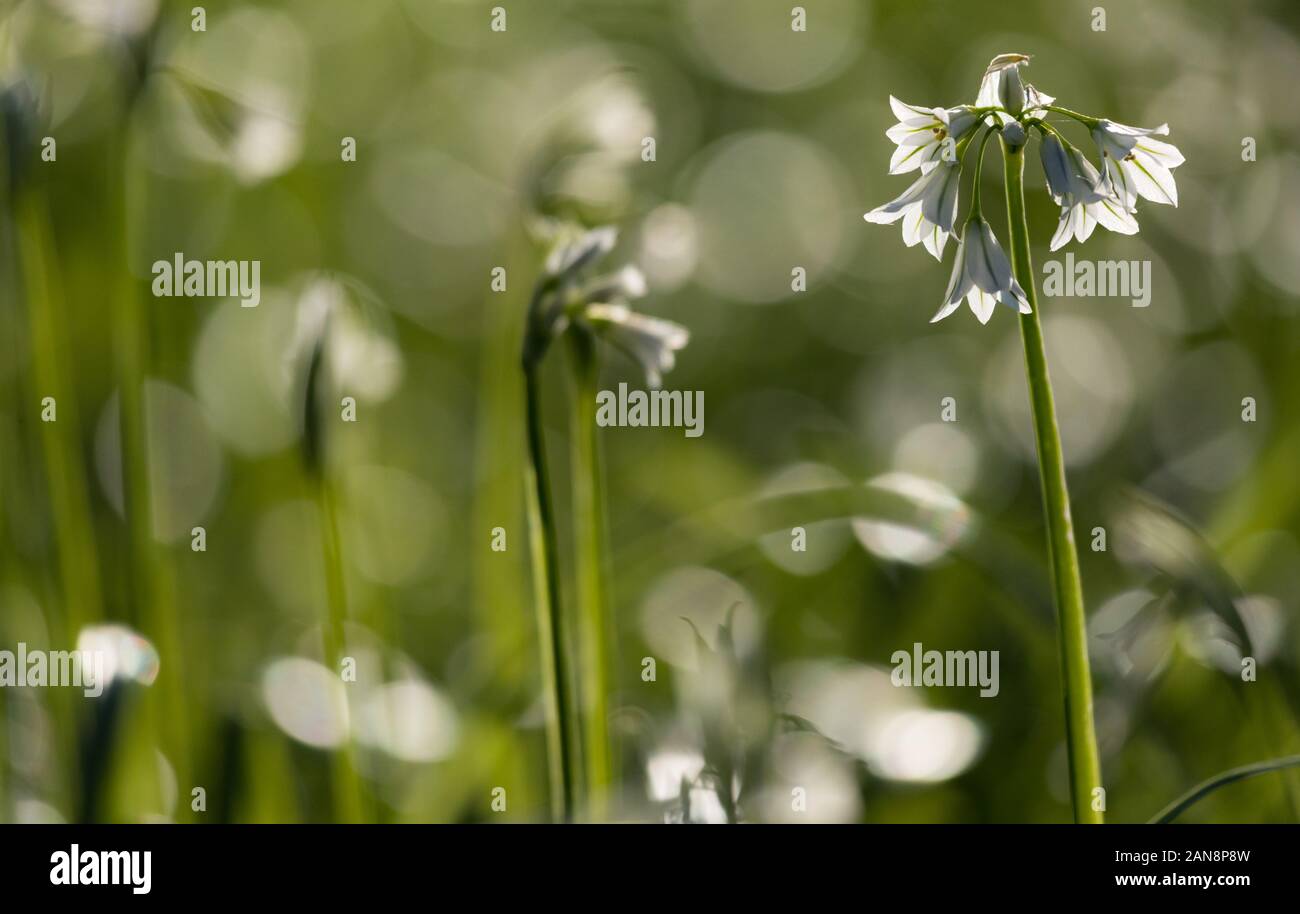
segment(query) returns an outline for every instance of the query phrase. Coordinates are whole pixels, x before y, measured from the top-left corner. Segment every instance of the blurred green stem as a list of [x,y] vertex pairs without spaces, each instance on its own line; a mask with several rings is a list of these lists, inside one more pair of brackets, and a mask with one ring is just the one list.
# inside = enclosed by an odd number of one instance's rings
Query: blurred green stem
[[545,701],[547,746],[550,772],[552,813],[556,818],[568,821],[573,817],[577,741],[569,680],[571,664],[561,613],[556,526],[546,467],[539,368],[536,362],[525,365],[526,417],[529,460],[526,467],[527,499],[540,655]]
[[[66,650],[75,646],[82,629],[102,616],[102,591],[88,489],[78,440],[80,425],[73,380],[65,358],[71,349],[65,325],[66,311],[59,289],[53,234],[43,199],[36,190],[18,190],[14,200],[18,270],[30,328],[33,393],[54,398],[58,420],[40,423],[46,479],[53,517],[59,569],[62,610],[51,613],[50,641]],[[68,760],[67,774],[69,809],[82,806],[78,727],[74,704],[64,695],[52,697],[62,751]]]
[[77,437],[80,429],[74,385],[65,359],[71,348],[64,321],[66,311],[56,285],[57,272],[52,234],[44,205],[31,193],[20,193],[16,202],[17,237],[31,336],[34,385],[38,394],[56,399],[59,421],[42,424],[45,458],[65,602],[64,615],[67,631],[62,634],[72,644],[89,620],[99,618],[101,611],[100,579],[88,490]]
[[599,371],[594,340],[589,332],[575,325],[568,333],[573,393],[570,399],[571,483],[574,525],[575,576],[579,626],[584,759],[586,782],[586,814],[595,821],[604,820],[611,781],[612,755],[609,727],[610,646],[614,629],[607,604],[606,559],[604,544],[604,506],[601,462],[594,418],[594,408]]
[[[321,468],[316,487],[325,570],[328,614],[324,628],[324,650],[327,664],[332,675],[342,677],[342,662],[346,648],[347,593],[343,565],[340,531],[334,495],[325,471]],[[356,766],[354,745],[350,731],[342,748],[332,756],[332,783],[336,821],[354,823],[366,821],[362,790]]]
[[1036,295],[1023,194],[1024,146],[1013,148],[1003,143],[1011,258],[1016,278],[1023,288],[1033,311],[1020,319],[1048,535],[1048,543],[1059,630],[1072,804],[1076,823],[1102,823],[1104,814],[1094,807],[1093,791],[1102,785],[1094,727],[1084,599],[1072,523],[1063,456]]
[[[172,765],[180,785],[192,784],[192,751],[186,700],[189,669],[184,653],[172,571],[153,534],[155,496],[152,489],[146,384],[148,377],[153,326],[137,281],[130,268],[132,250],[127,240],[137,236],[145,214],[147,179],[133,168],[131,129],[135,95],[125,108],[123,131],[113,142],[107,155],[110,209],[109,225],[120,226],[111,257],[117,265],[111,299],[114,315],[114,347],[119,399],[119,426],[124,514],[127,533],[128,590],[138,625],[157,647],[160,662],[158,678],[150,694],[149,711],[160,747]],[[189,803],[177,804],[177,818],[183,821],[192,817]]]

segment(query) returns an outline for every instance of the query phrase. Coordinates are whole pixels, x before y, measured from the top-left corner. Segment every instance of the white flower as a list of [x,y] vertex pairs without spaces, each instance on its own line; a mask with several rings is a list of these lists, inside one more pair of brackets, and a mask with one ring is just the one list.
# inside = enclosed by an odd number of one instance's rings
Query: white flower
[[653,387],[660,387],[663,373],[671,370],[675,363],[675,352],[685,347],[689,340],[689,331],[677,323],[640,314],[621,304],[592,303],[586,306],[580,316],[598,335],[639,362],[645,371],[648,383]]
[[891,224],[902,219],[903,240],[910,247],[921,241],[936,259],[940,259],[948,237],[952,231],[957,209],[960,169],[956,163],[943,162],[943,167],[934,168],[917,179],[900,197],[865,214],[866,221],[878,224]]
[[995,303],[1000,302],[1023,313],[1030,313],[1031,309],[1024,291],[1012,274],[1010,263],[988,223],[978,215],[967,223],[960,241],[944,303],[931,322],[936,322],[954,313],[964,297],[981,323],[987,323],[993,312]]
[[947,139],[955,142],[963,136],[978,122],[970,107],[964,106],[950,109],[928,108],[906,104],[891,95],[890,105],[899,122],[888,129],[885,135],[898,146],[890,161],[890,174],[906,173],[919,167],[925,174],[940,162]]
[[545,264],[545,272],[553,276],[571,277],[587,265],[605,255],[614,247],[617,240],[617,231],[614,227],[603,226],[575,235],[565,235],[553,246]]
[[1081,242],[1086,241],[1098,223],[1110,230],[1122,234],[1135,234],[1138,230],[1138,223],[1121,201],[1111,190],[1096,169],[1077,148],[1063,142],[1053,133],[1046,133],[1040,147],[1040,154],[1050,194],[1061,207],[1060,218],[1049,249],[1056,251],[1074,237]]
[[1157,203],[1177,206],[1177,189],[1171,170],[1184,162],[1184,157],[1174,145],[1151,138],[1157,135],[1168,135],[1168,125],[1150,129],[1136,128],[1101,119],[1091,133],[1101,154],[1107,183],[1126,209],[1134,211],[1137,195]]
[[644,274],[637,266],[627,265],[615,273],[602,275],[583,283],[575,294],[585,302],[618,303],[642,297],[647,293],[647,285]]
[[992,115],[1001,126],[1015,119],[1012,115],[1020,115],[1023,111],[1034,117],[1041,117],[1046,113],[1041,107],[1053,103],[1056,99],[1040,92],[1031,85],[1023,82],[1019,71],[1020,67],[1029,63],[1030,56],[1022,54],[1011,53],[998,55],[991,61],[982,79],[976,102],[976,107],[1002,107],[1010,114],[995,111]]

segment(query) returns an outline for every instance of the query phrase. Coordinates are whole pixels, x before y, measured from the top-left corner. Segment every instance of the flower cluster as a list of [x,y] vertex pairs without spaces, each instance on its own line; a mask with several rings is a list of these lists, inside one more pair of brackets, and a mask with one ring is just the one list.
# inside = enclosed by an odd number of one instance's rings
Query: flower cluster
[[613,227],[602,227],[581,233],[564,235],[552,248],[529,310],[529,323],[524,342],[523,359],[526,368],[536,364],[552,342],[575,321],[639,363],[651,387],[660,387],[663,373],[674,367],[676,351],[683,349],[690,338],[687,329],[675,323],[633,311],[627,303],[646,294],[646,282],[640,270],[630,265],[612,273],[586,277],[587,268],[613,250],[618,235]]
[[[1155,137],[1168,135],[1168,125],[1143,130],[1055,106],[1055,100],[1023,80],[1020,69],[1030,63],[1027,54],[1003,54],[993,59],[983,77],[975,104],[948,108],[930,108],[907,104],[891,96],[890,103],[898,122],[885,133],[896,146],[890,165],[891,175],[920,170],[920,176],[900,197],[865,214],[867,222],[890,224],[901,221],[904,241],[910,247],[920,242],[940,261],[950,234],[960,239],[948,290],[933,321],[947,317],[966,300],[982,324],[988,321],[997,301],[1028,314],[1030,305],[993,230],[981,214],[978,176],[986,142],[996,132],[1011,149],[1025,145],[1032,130],[1041,134],[1040,156],[1049,194],[1060,208],[1059,224],[1050,244],[1053,252],[1073,239],[1085,242],[1098,224],[1121,235],[1137,233],[1136,199],[1177,206],[1177,190],[1171,171],[1185,160],[1176,147]],[[1100,169],[1046,120],[1051,112],[1085,125],[1099,151]],[[958,199],[966,150],[982,129],[971,186],[971,204],[961,229],[957,230]]]

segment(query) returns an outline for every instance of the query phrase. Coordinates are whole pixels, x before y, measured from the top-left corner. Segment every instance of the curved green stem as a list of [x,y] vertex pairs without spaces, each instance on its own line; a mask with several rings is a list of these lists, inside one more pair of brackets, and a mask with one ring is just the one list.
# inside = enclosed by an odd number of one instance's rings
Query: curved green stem
[[1098,125],[1100,119],[1093,117],[1062,107],[1054,105],[1042,105],[1043,109],[1069,117],[1083,124],[1091,130]]
[[1055,600],[1057,606],[1072,804],[1076,823],[1102,823],[1103,815],[1093,793],[1103,786],[1094,728],[1084,600],[1073,529],[1063,456],[1037,301],[1023,195],[1024,146],[1013,149],[1004,143],[1003,150],[1011,257],[1015,275],[1027,295],[1032,311],[1020,318],[1046,520]]
[[529,459],[526,465],[527,502],[530,524],[530,551],[533,567],[541,666],[545,699],[547,742],[553,816],[566,821],[572,819],[576,771],[576,749],[578,745],[572,708],[569,654],[561,613],[557,540],[554,510],[547,475],[541,405],[539,366],[534,362],[525,362],[527,444]]
[[1300,754],[1239,767],[1221,773],[1201,783],[1180,797],[1150,820],[1148,824],[1168,824],[1201,799],[1219,788],[1238,781],[1274,771],[1300,766]]
[[607,601],[604,516],[600,453],[593,413],[598,383],[598,367],[593,336],[576,325],[569,333],[573,394],[570,400],[571,474],[577,617],[579,629],[580,680],[583,712],[583,752],[586,787],[586,815],[599,822],[605,818],[612,777],[612,752],[609,729],[610,655],[613,627]]
[[997,128],[990,126],[985,131],[981,139],[976,161],[973,177],[971,209],[967,220],[980,217],[982,213],[980,193],[980,179],[982,172],[982,163],[987,142],[992,135],[997,132]]

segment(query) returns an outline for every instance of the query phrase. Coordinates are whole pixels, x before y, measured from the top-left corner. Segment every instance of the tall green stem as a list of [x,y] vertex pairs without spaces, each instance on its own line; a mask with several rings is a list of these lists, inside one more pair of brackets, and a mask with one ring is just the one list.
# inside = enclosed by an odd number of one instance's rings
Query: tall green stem
[[[330,480],[322,467],[321,474],[316,480],[317,501],[320,514],[321,541],[327,593],[327,615],[323,637],[326,662],[333,676],[341,676],[342,662],[346,649],[347,596],[341,536],[334,494]],[[340,749],[331,756],[331,785],[336,821],[348,823],[366,822],[370,817],[357,767],[355,746],[349,733]]]
[[[156,645],[159,655],[159,673],[148,706],[160,747],[171,763],[181,785],[192,783],[192,752],[190,734],[187,663],[176,600],[174,572],[153,531],[154,497],[146,386],[152,362],[153,323],[138,281],[129,270],[131,251],[129,241],[148,213],[147,181],[133,153],[131,134],[137,94],[132,91],[125,109],[123,133],[111,142],[105,157],[109,190],[109,225],[121,228],[109,234],[113,241],[110,258],[115,265],[110,301],[114,312],[114,347],[119,399],[119,427],[127,553],[127,588],[135,613],[136,624]],[[188,803],[177,804],[177,818],[183,821],[192,814]],[[94,813],[88,804],[86,817]]]
[[[61,586],[62,610],[50,613],[51,644],[72,647],[89,621],[103,617],[99,565],[88,491],[78,443],[80,431],[75,386],[67,360],[69,348],[64,302],[58,286],[59,273],[52,230],[44,200],[34,191],[17,191],[13,204],[13,223],[16,228],[17,265],[27,309],[31,344],[32,392],[56,399],[59,421],[41,422],[45,473],[53,519]],[[81,780],[76,714],[73,702],[58,693],[52,699],[61,749],[69,760],[68,783],[69,808],[79,808]]]
[[572,818],[577,771],[576,760],[578,743],[570,682],[571,671],[570,654],[563,624],[559,585],[558,548],[553,501],[550,492],[546,465],[539,368],[536,363],[525,364],[526,416],[529,459],[526,467],[527,499],[530,524],[530,551],[533,567],[541,666],[545,699],[547,742],[553,816],[566,821]]
[[574,528],[575,579],[579,626],[580,684],[583,712],[583,750],[587,792],[585,813],[596,822],[605,818],[611,780],[612,754],[608,721],[610,666],[609,647],[613,632],[607,601],[604,540],[604,513],[600,457],[594,417],[598,370],[593,336],[578,326],[569,331],[573,394],[570,403],[571,469]]
[[1024,290],[1033,311],[1020,317],[1047,527],[1054,593],[1057,605],[1072,803],[1076,823],[1102,823],[1104,814],[1094,807],[1093,791],[1102,785],[1093,721],[1092,698],[1083,592],[1073,531],[1063,456],[1038,309],[1023,194],[1024,146],[1013,148],[1003,144],[1011,255],[1015,276]]

